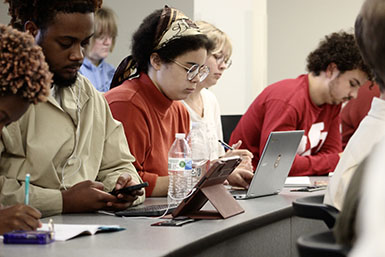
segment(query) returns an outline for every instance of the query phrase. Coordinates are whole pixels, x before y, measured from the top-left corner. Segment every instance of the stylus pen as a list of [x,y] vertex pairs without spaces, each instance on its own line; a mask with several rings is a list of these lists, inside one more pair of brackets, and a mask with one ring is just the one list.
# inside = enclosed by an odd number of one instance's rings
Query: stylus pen
[[219,139],[218,142],[228,150],[234,150],[233,147],[232,147],[226,143]]
[[29,203],[29,190],[30,178],[30,174],[28,173],[26,174],[25,183],[25,197],[24,201],[25,205],[28,205]]

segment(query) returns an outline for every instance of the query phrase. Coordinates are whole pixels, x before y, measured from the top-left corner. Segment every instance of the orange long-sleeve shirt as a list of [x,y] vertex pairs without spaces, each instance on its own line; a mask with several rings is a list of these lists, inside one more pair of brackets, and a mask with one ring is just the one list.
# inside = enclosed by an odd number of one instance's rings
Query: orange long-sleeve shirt
[[188,112],[181,102],[170,100],[159,91],[150,79],[145,73],[141,73],[139,78],[127,80],[121,85],[107,92],[105,95],[111,109],[114,118],[122,122],[129,147],[136,160],[134,164],[143,181],[148,181],[150,186],[146,188],[146,196],[151,196],[153,190],[155,186],[158,176],[168,176],[168,152],[175,138],[175,133],[188,133],[190,120]]

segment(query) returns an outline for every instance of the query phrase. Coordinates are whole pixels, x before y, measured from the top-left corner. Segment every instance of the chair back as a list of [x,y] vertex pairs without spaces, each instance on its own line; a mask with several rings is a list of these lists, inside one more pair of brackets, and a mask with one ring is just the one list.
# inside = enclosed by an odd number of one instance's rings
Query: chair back
[[221,115],[221,119],[223,135],[223,138],[225,142],[229,142],[232,131],[234,130],[238,123],[242,115]]
[[336,221],[339,211],[332,206],[327,205],[323,203],[324,195],[317,195],[315,196],[310,196],[296,199],[292,204],[295,215],[300,217],[314,219],[323,220],[328,227],[331,228],[333,227]]
[[303,235],[298,238],[297,243],[297,247],[300,257],[309,257],[307,256],[316,257],[345,257],[348,255],[349,249],[339,244],[337,244],[332,230],[328,231],[309,235]]

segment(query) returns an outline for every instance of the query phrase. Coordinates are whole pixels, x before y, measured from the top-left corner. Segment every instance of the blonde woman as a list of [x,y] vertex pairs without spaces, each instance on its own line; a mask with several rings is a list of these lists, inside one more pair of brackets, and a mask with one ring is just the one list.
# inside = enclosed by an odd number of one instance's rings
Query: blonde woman
[[[229,37],[222,31],[210,23],[203,21],[196,21],[201,32],[205,34],[214,44],[214,49],[208,56],[205,63],[209,68],[210,72],[205,80],[197,84],[196,90],[192,93],[183,101],[189,113],[192,123],[200,123],[199,129],[203,130],[201,134],[206,135],[205,139],[207,142],[202,145],[208,147],[210,152],[209,156],[210,160],[214,160],[222,156],[227,155],[236,154],[244,156],[244,161],[228,178],[230,184],[247,188],[251,180],[253,175],[251,163],[252,154],[247,150],[235,150],[225,153],[224,148],[218,143],[218,139],[223,139],[219,105],[214,94],[207,89],[215,85],[221,77],[224,71],[230,67],[232,62],[230,58],[232,53],[232,46]],[[237,148],[241,142],[238,142],[233,148]]]
[[111,82],[115,72],[115,68],[110,64],[105,61],[111,51],[112,53],[117,35],[117,26],[115,16],[115,14],[112,9],[106,7],[102,7],[95,12],[95,33],[90,41],[90,45],[87,47],[85,52],[86,56],[80,69],[80,73],[88,78],[96,89],[101,92],[109,91]]

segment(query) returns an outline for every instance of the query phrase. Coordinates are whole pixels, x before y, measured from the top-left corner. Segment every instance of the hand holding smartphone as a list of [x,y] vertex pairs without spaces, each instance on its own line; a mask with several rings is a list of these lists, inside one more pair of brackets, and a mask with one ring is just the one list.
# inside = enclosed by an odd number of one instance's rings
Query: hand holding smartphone
[[140,189],[148,186],[149,185],[148,182],[143,182],[145,183],[138,184],[131,186],[125,187],[118,190],[114,190],[109,193],[116,196],[119,194],[130,194],[134,191],[136,190],[140,190]]

